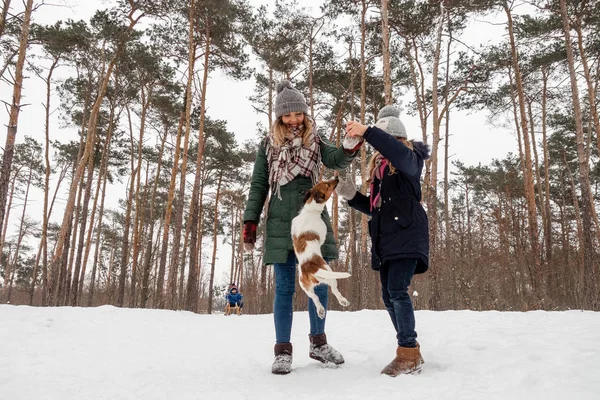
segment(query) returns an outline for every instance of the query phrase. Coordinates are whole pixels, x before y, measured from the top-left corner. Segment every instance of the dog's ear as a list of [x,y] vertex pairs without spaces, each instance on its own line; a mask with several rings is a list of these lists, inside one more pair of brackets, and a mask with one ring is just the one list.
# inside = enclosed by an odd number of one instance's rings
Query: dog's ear
[[326,201],[325,196],[326,195],[321,192],[317,192],[314,196],[315,200],[318,204],[322,203]]
[[311,190],[307,190],[304,195],[303,203],[306,203],[311,196]]

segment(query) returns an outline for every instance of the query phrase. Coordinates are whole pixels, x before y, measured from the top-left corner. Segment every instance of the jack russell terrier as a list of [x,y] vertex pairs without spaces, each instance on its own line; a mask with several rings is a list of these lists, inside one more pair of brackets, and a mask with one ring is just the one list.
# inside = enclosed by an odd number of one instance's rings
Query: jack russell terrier
[[326,225],[321,217],[325,204],[330,197],[338,183],[337,177],[331,180],[319,182],[305,194],[304,205],[299,214],[292,221],[291,231],[295,253],[299,264],[299,285],[315,304],[319,317],[323,320],[326,312],[314,290],[315,286],[321,283],[328,284],[340,304],[345,307],[349,305],[349,301],[341,295],[337,287],[337,279],[347,278],[351,276],[348,272],[334,272],[321,255],[321,245],[325,242],[327,231]]

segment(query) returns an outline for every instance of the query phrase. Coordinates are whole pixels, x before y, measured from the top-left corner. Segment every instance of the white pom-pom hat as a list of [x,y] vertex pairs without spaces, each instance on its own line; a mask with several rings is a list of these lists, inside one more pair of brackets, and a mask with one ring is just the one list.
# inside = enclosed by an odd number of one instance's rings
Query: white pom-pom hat
[[377,119],[375,126],[383,130],[392,136],[402,138],[407,138],[407,135],[405,127],[399,118],[400,114],[400,110],[396,107],[391,105],[389,105],[382,108],[378,114]]

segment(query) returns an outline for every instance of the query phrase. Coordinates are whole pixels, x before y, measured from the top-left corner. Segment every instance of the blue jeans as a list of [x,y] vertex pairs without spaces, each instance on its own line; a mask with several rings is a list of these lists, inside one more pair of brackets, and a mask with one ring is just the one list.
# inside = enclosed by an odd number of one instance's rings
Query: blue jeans
[[[293,316],[293,298],[295,291],[297,260],[294,253],[290,252],[286,263],[274,264],[275,274],[274,320],[276,335],[276,343],[290,343]],[[325,320],[318,317],[316,308],[312,299],[309,298],[308,309],[310,324],[310,335],[316,335],[324,333],[325,327]],[[315,287],[315,292],[324,308],[327,309],[328,299],[328,287],[324,284],[320,284]]]
[[413,306],[408,291],[416,266],[418,260],[412,259],[399,259],[386,262],[380,268],[380,278],[382,289],[382,295],[384,303],[397,333],[398,346],[412,348],[416,347],[416,342],[417,334],[415,330],[415,319]]

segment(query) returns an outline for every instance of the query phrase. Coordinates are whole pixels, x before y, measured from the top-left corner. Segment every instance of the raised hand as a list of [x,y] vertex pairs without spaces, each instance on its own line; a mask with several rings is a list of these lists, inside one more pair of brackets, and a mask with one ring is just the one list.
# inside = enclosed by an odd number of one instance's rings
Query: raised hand
[[348,121],[346,125],[346,130],[347,134],[351,137],[362,137],[366,131],[367,127],[356,121]]
[[338,195],[346,200],[350,200],[353,199],[357,192],[356,188],[352,180],[351,173],[347,172],[345,180],[339,177],[339,181],[337,185],[335,190]]

